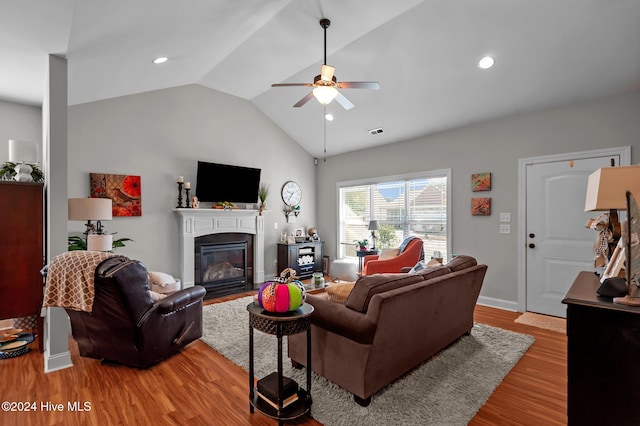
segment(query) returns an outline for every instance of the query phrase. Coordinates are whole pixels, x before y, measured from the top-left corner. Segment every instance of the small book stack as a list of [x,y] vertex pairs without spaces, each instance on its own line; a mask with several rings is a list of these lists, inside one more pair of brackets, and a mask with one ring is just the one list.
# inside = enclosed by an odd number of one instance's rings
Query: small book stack
[[[277,401],[278,387],[278,377],[276,372],[274,372],[259,380],[256,387],[258,396],[266,402],[276,409],[278,409]],[[282,408],[287,407],[298,399],[298,383],[287,377],[283,377],[282,404]]]

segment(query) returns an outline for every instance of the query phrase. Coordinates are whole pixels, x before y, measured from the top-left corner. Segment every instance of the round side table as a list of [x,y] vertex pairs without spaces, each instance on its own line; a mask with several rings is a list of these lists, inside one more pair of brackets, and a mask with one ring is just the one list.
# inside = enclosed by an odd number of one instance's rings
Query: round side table
[[[266,311],[256,303],[252,302],[247,307],[249,314],[249,390],[250,412],[254,413],[254,407],[264,414],[279,421],[279,425],[282,425],[284,420],[292,420],[310,412],[312,403],[311,392],[311,315],[314,309],[312,305],[305,303],[297,310],[284,313],[272,313]],[[282,371],[282,337],[307,331],[307,353],[306,390],[301,388],[298,391],[298,399],[287,407],[282,407],[283,400],[282,395],[284,377]],[[262,399],[257,392],[255,383],[254,360],[254,329],[277,336],[277,378],[278,384],[277,389],[276,408]]]

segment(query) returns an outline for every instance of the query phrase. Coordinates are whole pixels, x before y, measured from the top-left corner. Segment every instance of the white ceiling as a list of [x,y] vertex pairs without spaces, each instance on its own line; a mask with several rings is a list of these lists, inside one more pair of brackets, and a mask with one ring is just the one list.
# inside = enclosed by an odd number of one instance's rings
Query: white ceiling
[[[249,100],[313,156],[322,157],[324,144],[323,107],[314,99],[300,109],[291,106],[310,91],[305,87],[270,88],[271,83],[312,82],[323,61],[323,32],[318,20],[325,16],[333,22],[327,32],[328,64],[335,66],[338,81],[380,81],[380,91],[346,89],[341,92],[357,106],[347,112],[334,102],[326,107],[336,118],[326,126],[327,155],[391,143],[476,122],[640,89],[640,0],[245,0],[241,1],[223,0],[25,0],[0,2],[0,99],[38,105],[42,102],[47,53],[67,56],[69,73],[69,101],[71,105],[188,84],[199,84]],[[486,53],[497,58],[492,70],[480,70],[475,63]],[[153,65],[150,60],[161,55],[170,57],[164,65]],[[368,129],[384,127],[382,135],[370,136]]]

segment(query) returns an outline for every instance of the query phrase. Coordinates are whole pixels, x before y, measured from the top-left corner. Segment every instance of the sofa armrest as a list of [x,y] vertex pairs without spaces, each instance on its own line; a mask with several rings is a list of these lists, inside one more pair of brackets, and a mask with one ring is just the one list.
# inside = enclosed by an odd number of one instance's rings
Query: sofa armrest
[[363,265],[365,265],[370,261],[374,260],[378,260],[379,259],[379,255],[365,255],[363,259]]
[[307,295],[306,301],[314,307],[314,311],[311,317],[312,324],[334,333],[363,344],[371,344],[375,335],[377,324],[369,317],[365,314],[355,311],[341,304],[313,295]]

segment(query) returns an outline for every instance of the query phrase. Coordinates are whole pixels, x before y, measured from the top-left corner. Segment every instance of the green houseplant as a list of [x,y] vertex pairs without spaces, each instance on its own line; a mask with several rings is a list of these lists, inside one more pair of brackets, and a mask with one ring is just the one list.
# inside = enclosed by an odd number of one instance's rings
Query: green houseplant
[[[78,236],[69,236],[68,239],[68,251],[83,250],[87,250],[86,240],[82,237]],[[121,247],[125,247],[125,242],[134,241],[129,238],[119,238],[121,239],[113,240],[112,245],[113,249]]]
[[364,238],[366,239],[358,240],[354,240],[354,241],[359,249],[360,250],[366,250],[367,248],[368,243],[368,239]]
[[266,200],[268,196],[269,190],[269,186],[263,183],[261,183],[259,188],[258,195],[260,202],[259,211],[259,213],[261,216],[263,211],[266,207]]
[[[16,174],[15,169],[17,163],[7,161],[0,168],[0,180],[12,180]],[[34,182],[44,182],[44,173],[36,164],[26,163],[33,168],[32,169],[31,176]]]

